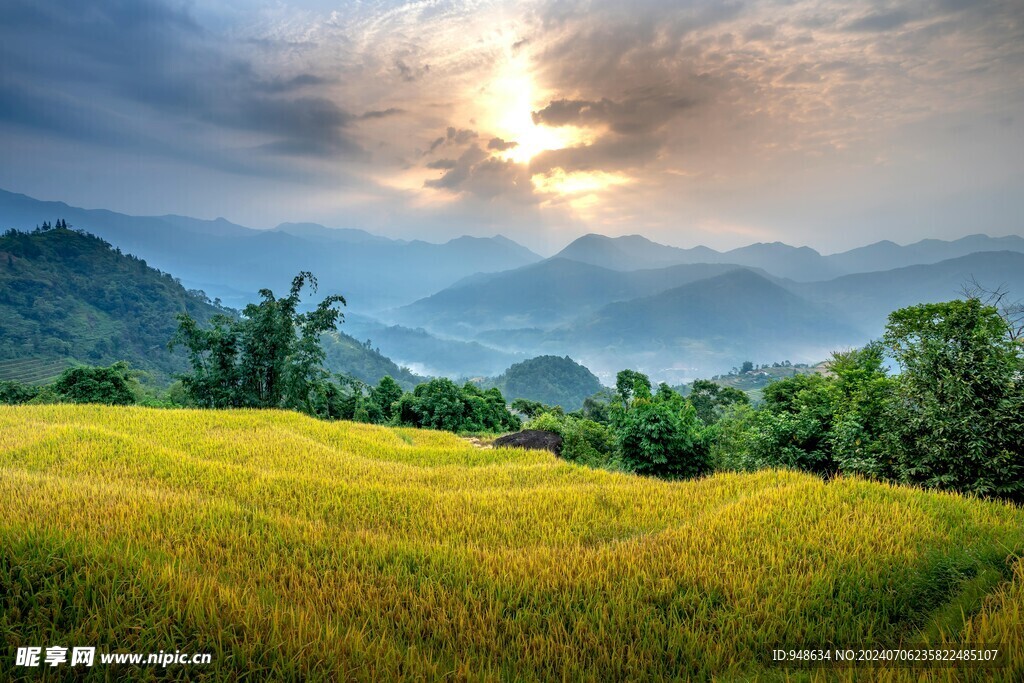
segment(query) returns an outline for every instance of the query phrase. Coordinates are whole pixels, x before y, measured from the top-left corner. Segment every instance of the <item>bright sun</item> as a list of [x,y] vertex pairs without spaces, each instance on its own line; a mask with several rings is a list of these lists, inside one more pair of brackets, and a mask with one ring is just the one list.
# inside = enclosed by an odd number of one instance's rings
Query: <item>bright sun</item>
[[493,128],[504,140],[517,142],[516,146],[499,153],[500,157],[520,163],[527,163],[540,152],[555,150],[587,142],[583,132],[573,127],[550,127],[535,125],[532,118],[537,93],[533,81],[522,60],[511,60],[502,75],[492,81],[489,88],[490,100],[487,104]]
[[[480,103],[484,111],[482,118],[488,129],[507,142],[516,142],[515,146],[503,151],[493,152],[497,157],[521,164],[528,164],[538,155],[544,152],[591,144],[593,140],[592,131],[574,126],[554,127],[534,124],[532,112],[551,99],[548,93],[539,92],[528,70],[526,60],[520,57],[511,59],[498,77],[491,81]],[[581,200],[585,198],[592,204],[600,190],[628,183],[631,179],[621,174],[600,172],[567,172],[557,168],[551,171],[532,174],[531,181],[536,189],[545,194],[571,197]]]

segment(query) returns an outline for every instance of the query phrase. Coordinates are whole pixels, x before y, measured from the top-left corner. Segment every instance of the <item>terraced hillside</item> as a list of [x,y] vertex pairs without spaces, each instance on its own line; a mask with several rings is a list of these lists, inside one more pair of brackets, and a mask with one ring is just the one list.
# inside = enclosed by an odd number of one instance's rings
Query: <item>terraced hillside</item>
[[[0,407],[0,680],[24,676],[13,664],[17,646],[90,644],[102,652],[209,652],[211,664],[136,670],[121,664],[77,670],[96,679],[159,676],[216,680],[536,680],[704,680],[781,680],[788,673],[763,661],[774,646],[1000,643],[1010,649],[1009,666],[995,669],[892,669],[883,674],[893,680],[1020,680],[1024,673],[1022,614],[1024,511],[1005,505],[845,479],[825,483],[808,475],[774,471],[672,483],[579,468],[540,451],[480,450],[447,433],[321,422],[286,412],[160,410],[87,406]],[[827,669],[823,679],[863,677],[864,669]]]
[[29,356],[15,359],[0,360],[0,381],[16,381],[31,384],[45,384],[56,380],[63,371],[75,364],[69,359],[33,357]]

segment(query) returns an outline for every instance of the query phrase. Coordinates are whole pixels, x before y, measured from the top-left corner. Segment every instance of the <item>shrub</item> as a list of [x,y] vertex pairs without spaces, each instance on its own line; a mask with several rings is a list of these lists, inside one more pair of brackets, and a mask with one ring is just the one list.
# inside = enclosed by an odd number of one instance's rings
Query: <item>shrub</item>
[[27,403],[36,397],[39,393],[39,387],[32,385],[16,381],[0,381],[0,404],[15,405]]
[[617,445],[615,434],[606,426],[591,420],[579,418],[574,416],[548,412],[540,414],[527,424],[527,428],[554,432],[560,435],[563,441],[560,456],[567,460],[592,467],[610,469],[622,469],[617,454]]
[[637,473],[670,478],[695,477],[707,473],[710,469],[709,451],[701,424],[692,405],[684,402],[681,409],[669,402],[638,398],[619,419],[617,434],[622,461],[627,468]]
[[55,383],[50,387],[61,402],[82,403],[93,403],[115,405],[130,405],[136,402],[136,384],[129,365],[125,362],[119,362],[107,367],[79,367],[65,370]]

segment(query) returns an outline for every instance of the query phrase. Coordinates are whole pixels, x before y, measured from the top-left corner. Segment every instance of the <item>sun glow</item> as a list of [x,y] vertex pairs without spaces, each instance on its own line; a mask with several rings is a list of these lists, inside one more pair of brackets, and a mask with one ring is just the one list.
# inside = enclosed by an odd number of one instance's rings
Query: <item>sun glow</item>
[[537,88],[522,58],[512,58],[502,73],[491,82],[487,90],[488,97],[485,104],[492,129],[506,142],[516,144],[508,149],[496,151],[498,157],[527,165],[539,153],[589,143],[589,137],[584,130],[571,126],[552,127],[534,124],[531,112],[544,106],[547,101]]
[[575,172],[568,173],[561,169],[556,169],[550,172],[542,174],[534,174],[531,179],[535,187],[541,192],[565,195],[585,196],[615,186],[624,185],[629,183],[633,180],[624,174],[599,171]]

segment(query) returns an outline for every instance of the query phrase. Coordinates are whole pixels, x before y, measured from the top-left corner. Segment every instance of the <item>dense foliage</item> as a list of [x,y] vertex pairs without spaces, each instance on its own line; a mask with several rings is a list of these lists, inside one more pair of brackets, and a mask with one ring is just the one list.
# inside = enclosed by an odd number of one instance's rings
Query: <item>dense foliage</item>
[[690,392],[687,397],[693,405],[698,417],[706,424],[710,425],[718,421],[724,411],[734,405],[751,403],[749,397],[742,391],[733,387],[723,386],[709,380],[697,380],[692,383]]
[[394,404],[394,422],[401,425],[460,432],[500,432],[515,431],[521,427],[521,420],[509,411],[501,392],[496,387],[485,391],[470,383],[460,387],[447,378],[439,378],[417,386],[413,392],[404,394]]
[[1024,500],[1024,345],[1009,336],[1007,324],[996,309],[976,299],[909,307],[893,313],[884,340],[902,369],[890,409],[896,469],[905,481],[933,488],[946,488]]
[[663,383],[652,396],[648,377],[634,371],[619,372],[617,380],[618,397],[612,408],[612,425],[618,441],[620,458],[627,468],[638,473],[671,478],[700,476],[710,470],[708,434],[692,403]]
[[112,405],[131,405],[145,401],[146,397],[135,373],[127,362],[121,361],[107,367],[76,367],[65,370],[55,382],[49,385],[41,386],[12,381],[0,381],[0,404],[90,403]]

